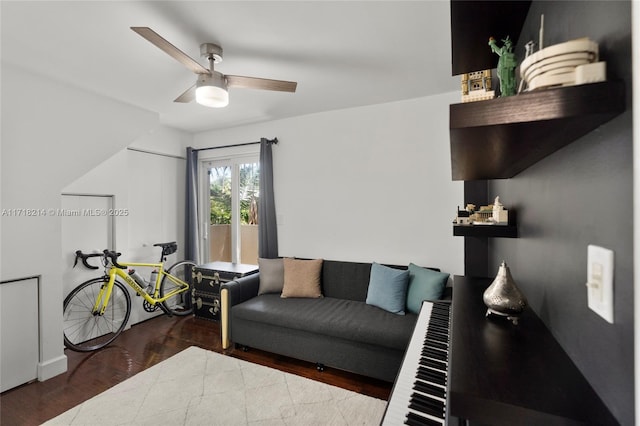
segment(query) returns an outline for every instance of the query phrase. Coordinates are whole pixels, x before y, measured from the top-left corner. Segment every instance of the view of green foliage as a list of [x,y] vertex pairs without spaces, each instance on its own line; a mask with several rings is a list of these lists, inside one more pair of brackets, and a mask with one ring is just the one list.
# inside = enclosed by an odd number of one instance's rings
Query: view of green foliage
[[[231,224],[232,193],[231,188],[231,166],[221,166],[210,169],[210,224]],[[240,195],[240,214],[241,224],[258,224],[257,209],[259,194],[259,163],[240,164],[239,171]]]

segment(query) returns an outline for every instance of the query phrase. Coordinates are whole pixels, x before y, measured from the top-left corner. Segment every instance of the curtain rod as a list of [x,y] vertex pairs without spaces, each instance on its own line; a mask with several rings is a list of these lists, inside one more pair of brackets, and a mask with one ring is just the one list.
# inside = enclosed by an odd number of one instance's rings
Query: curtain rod
[[179,159],[184,160],[186,159],[186,157],[177,155],[161,153],[161,152],[152,151],[133,147],[127,147],[127,150],[143,153],[148,154],[161,156]]
[[[235,144],[221,146],[209,147],[205,148],[193,149],[193,151],[199,151],[210,150],[228,148],[244,146],[250,145],[261,144],[261,140],[256,142],[252,142]],[[267,139],[267,143],[273,144],[277,144],[278,142],[277,136],[276,138],[272,139],[271,140]]]

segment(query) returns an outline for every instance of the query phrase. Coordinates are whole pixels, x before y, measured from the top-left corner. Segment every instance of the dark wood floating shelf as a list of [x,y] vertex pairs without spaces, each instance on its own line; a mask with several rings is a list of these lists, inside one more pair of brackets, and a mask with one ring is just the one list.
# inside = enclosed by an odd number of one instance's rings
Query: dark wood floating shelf
[[452,180],[476,180],[510,178],[549,155],[595,129],[625,111],[625,94],[623,81],[604,82],[529,92],[514,96],[490,100],[450,105],[450,136],[452,171]]
[[530,307],[526,307],[516,327],[503,318],[485,317],[486,307],[482,301],[484,291],[492,283],[492,278],[485,279],[455,276],[453,284],[452,320],[449,362],[451,366],[447,387],[447,410],[453,418],[465,420],[472,424],[511,425],[517,424],[536,425],[616,425],[617,421],[586,379],[543,322]]
[[453,225],[453,236],[478,237],[493,237],[514,238],[518,238],[517,225]]

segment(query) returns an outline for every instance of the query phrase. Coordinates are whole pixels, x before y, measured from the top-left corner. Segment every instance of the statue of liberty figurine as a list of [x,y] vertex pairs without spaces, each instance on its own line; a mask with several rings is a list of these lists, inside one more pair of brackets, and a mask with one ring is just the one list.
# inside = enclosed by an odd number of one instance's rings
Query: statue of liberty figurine
[[500,57],[497,66],[497,73],[500,84],[501,97],[511,96],[516,94],[516,82],[515,71],[517,64],[515,55],[512,50],[512,43],[508,35],[502,42],[504,43],[502,47],[498,47],[494,38],[490,37],[488,43],[492,51]]

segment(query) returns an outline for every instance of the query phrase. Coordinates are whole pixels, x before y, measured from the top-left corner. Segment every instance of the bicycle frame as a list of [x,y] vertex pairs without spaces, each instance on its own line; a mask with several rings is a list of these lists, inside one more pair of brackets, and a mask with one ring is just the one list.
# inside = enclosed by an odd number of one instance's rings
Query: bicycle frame
[[[148,293],[134,280],[129,276],[125,269],[121,269],[113,265],[109,268],[108,273],[109,279],[106,286],[103,286],[98,294],[93,308],[93,312],[103,315],[108,305],[111,295],[116,277],[117,276],[121,277],[125,283],[134,289],[138,295],[142,296],[149,304],[153,305],[163,302],[168,299],[189,289],[189,284],[168,273],[164,269],[164,263],[129,263],[119,262],[120,265],[130,267],[153,267],[158,269],[158,273],[156,279],[156,283],[149,283],[154,285],[154,291],[152,295]],[[159,297],[160,284],[163,276],[165,276],[179,287],[162,296],[164,297]]]

